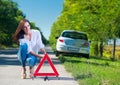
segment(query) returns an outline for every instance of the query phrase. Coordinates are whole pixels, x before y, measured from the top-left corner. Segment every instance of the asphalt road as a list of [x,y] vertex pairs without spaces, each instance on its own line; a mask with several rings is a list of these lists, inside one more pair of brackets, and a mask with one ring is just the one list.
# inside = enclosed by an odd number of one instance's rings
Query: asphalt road
[[[46,50],[54,65],[59,74],[59,76],[58,77],[54,76],[48,76],[48,79],[46,81],[44,80],[46,76],[38,76],[33,79],[31,79],[28,77],[29,73],[28,66],[27,67],[27,78],[25,79],[21,79],[21,67],[20,63],[17,59],[17,55],[16,54],[18,49],[12,49],[4,50],[0,50],[0,85],[78,85],[77,81],[72,77],[70,73],[66,72],[64,67],[58,59],[54,54],[51,49],[50,47],[46,47]],[[40,70],[40,72],[47,73],[52,73],[54,72],[51,67],[48,63],[47,60],[43,65]],[[38,61],[38,63],[35,67],[35,69],[36,69],[39,63]],[[39,55],[43,55],[43,56],[45,55],[41,54]]]

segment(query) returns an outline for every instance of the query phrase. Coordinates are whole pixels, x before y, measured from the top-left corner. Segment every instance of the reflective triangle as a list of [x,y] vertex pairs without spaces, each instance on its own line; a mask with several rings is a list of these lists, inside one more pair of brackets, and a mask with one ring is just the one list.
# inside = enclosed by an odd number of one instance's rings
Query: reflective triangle
[[[38,65],[34,73],[34,76],[59,76],[59,74],[56,69],[53,63],[52,62],[52,61],[48,55],[49,54],[45,54],[41,61]],[[41,68],[43,64],[47,59],[49,65],[50,65],[54,72],[55,73],[42,73],[38,71],[41,69]]]

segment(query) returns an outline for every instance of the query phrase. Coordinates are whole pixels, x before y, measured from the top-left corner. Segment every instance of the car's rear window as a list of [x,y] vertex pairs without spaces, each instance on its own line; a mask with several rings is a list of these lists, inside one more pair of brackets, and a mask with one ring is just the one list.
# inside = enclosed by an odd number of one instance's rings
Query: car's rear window
[[79,39],[88,40],[87,35],[83,33],[75,32],[64,32],[62,35],[62,37],[72,38],[75,39]]

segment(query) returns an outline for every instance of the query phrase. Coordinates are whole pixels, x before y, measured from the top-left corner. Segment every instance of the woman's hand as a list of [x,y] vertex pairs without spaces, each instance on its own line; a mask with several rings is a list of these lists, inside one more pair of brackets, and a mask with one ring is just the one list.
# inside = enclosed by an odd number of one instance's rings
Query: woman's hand
[[43,56],[40,56],[38,53],[37,57],[39,58],[43,58]]
[[44,48],[39,49],[42,51],[40,52],[44,52],[42,53],[46,54],[46,52]]

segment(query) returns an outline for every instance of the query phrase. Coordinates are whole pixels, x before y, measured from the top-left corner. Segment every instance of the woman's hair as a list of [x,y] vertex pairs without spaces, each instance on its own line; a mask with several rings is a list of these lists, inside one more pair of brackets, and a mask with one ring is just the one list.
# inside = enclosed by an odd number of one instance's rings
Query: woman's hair
[[14,34],[13,35],[13,41],[18,42],[18,39],[24,38],[24,34],[26,33],[22,30],[24,28],[24,24],[27,22],[30,22],[26,19],[22,19],[19,23],[19,24]]

